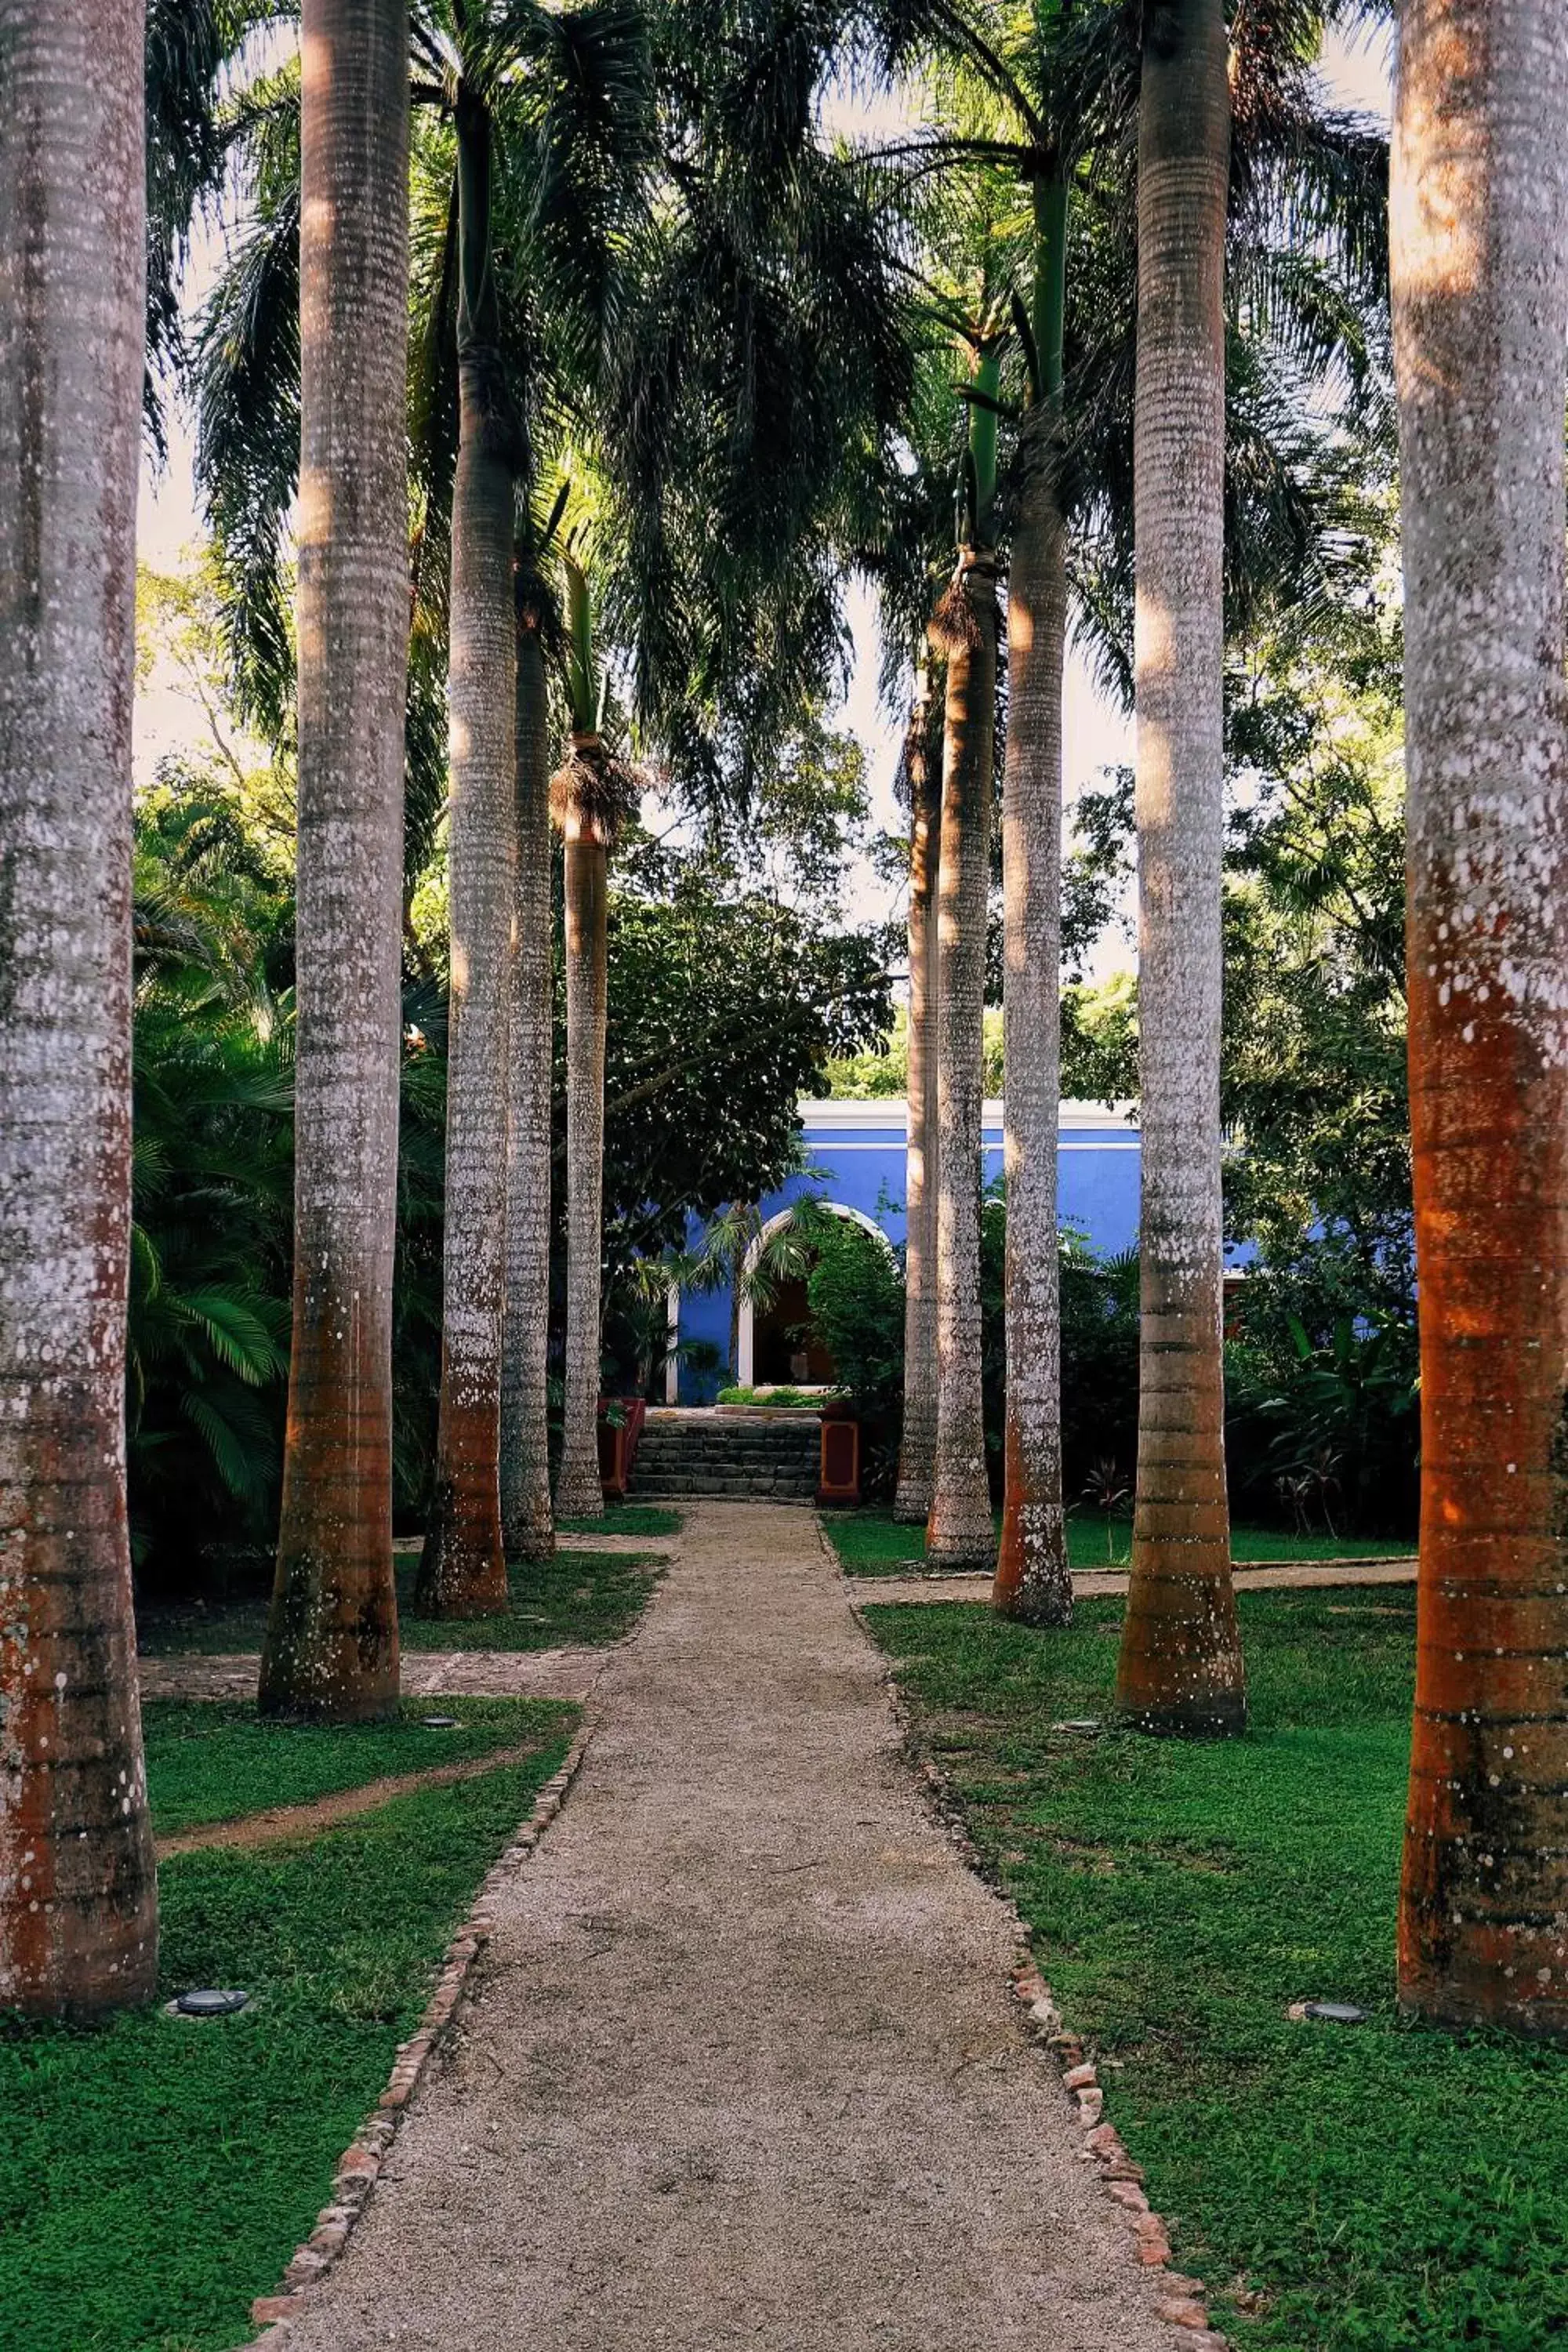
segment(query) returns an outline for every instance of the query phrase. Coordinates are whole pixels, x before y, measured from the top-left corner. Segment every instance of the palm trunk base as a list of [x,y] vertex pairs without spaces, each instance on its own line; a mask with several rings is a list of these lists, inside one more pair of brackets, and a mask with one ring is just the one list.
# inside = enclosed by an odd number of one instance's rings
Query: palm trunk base
[[928,1566],[947,1570],[988,1570],[994,1567],[996,1557],[995,1533],[987,1491],[983,1497],[968,1496],[951,1499],[938,1493],[927,1527],[926,1559]]
[[1010,1492],[1005,1507],[993,1598],[994,1610],[1013,1621],[1040,1627],[1064,1627],[1072,1622],[1073,1594],[1063,1511],[1059,1502],[1027,1501]]
[[596,1440],[592,1468],[585,1462],[563,1460],[558,1481],[554,1510],[558,1518],[599,1518],[605,1515],[603,1486],[597,1464]]
[[421,1618],[444,1621],[474,1619],[508,1613],[510,1601],[505,1554],[500,1534],[498,1500],[464,1492],[450,1476],[438,1479],[413,1595],[412,1614]]
[[[936,1438],[935,1386],[930,1399],[920,1398],[914,1412],[906,1407],[899,1462],[893,1517],[900,1523],[924,1523],[930,1517],[934,1497]],[[935,1355],[935,1328],[930,1332],[931,1351]]]
[[505,1556],[509,1561],[537,1563],[551,1559],[555,1556],[556,1543],[552,1514],[541,1521],[533,1519],[507,1532],[504,1542]]
[[1247,1719],[1244,1669],[1226,1541],[1203,1547],[1212,1557],[1202,1559],[1197,1544],[1142,1536],[1135,1527],[1131,1586],[1118,1665],[1115,1703],[1118,1714],[1128,1726],[1154,1735],[1216,1739],[1245,1734]]
[[[389,1541],[384,1569],[345,1580],[331,1557],[314,1549],[279,1553],[258,1690],[258,1712],[266,1717],[327,1723],[381,1721],[396,1716],[400,1695],[400,1660]],[[352,1592],[357,1586],[365,1597],[356,1608]]]

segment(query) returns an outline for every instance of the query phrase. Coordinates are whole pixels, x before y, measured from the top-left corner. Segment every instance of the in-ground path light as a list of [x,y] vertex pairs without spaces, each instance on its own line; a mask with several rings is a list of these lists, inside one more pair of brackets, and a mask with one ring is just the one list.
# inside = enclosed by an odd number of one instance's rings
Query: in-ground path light
[[237,1989],[197,1988],[182,1992],[167,2004],[167,2013],[194,2018],[225,2017],[237,2013],[248,2005],[251,1997],[247,1991]]

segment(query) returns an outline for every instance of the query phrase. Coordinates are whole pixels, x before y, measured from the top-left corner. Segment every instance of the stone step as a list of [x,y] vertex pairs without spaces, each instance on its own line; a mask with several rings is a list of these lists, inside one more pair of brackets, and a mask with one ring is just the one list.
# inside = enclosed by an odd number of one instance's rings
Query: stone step
[[638,1450],[638,1459],[652,1464],[685,1466],[703,1462],[755,1467],[784,1466],[815,1464],[820,1455],[818,1446],[809,1448],[757,1450],[689,1449],[666,1447],[643,1447]]
[[639,1450],[638,1459],[651,1465],[690,1466],[705,1462],[719,1465],[759,1468],[811,1465],[817,1461],[819,1449],[814,1448],[789,1452],[710,1452],[697,1453],[666,1448]]
[[816,1476],[761,1478],[726,1473],[696,1474],[687,1476],[666,1475],[643,1475],[639,1473],[632,1479],[630,1493],[633,1500],[698,1492],[725,1492],[736,1495],[792,1494],[808,1497],[816,1494]]
[[686,1409],[648,1414],[630,1480],[630,1495],[645,1499],[679,1498],[705,1495],[740,1499],[750,1496],[775,1501],[809,1502],[815,1498],[820,1452],[820,1424],[815,1413],[776,1421],[754,1414],[718,1414]]
[[816,1470],[757,1474],[744,1471],[716,1469],[679,1472],[655,1470],[645,1473],[639,1464],[631,1485],[636,1495],[651,1494],[657,1491],[689,1490],[697,1486],[737,1492],[783,1490],[815,1493]]

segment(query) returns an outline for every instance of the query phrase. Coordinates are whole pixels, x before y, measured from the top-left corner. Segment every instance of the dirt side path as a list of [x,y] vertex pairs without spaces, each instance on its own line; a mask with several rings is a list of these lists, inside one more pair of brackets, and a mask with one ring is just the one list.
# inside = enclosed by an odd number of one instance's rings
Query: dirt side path
[[538,1754],[547,1741],[535,1739],[417,1770],[389,1775],[295,1804],[275,1807],[168,1833],[154,1842],[157,1861],[213,1846],[248,1848],[297,1837],[307,1837],[420,1789],[447,1785],[522,1762]]
[[349,2250],[290,2331],[287,2352],[510,2352],[534,2343],[555,2352],[1168,2352],[1181,2338],[1153,2318],[1154,2284],[1135,2267],[1131,2237],[1087,2167],[1059,2081],[1025,2039],[1008,1982],[1013,1923],[928,1816],[898,1748],[880,1666],[805,1512],[715,1502],[690,1506],[677,1566],[658,1591],[636,1644],[613,1655],[598,1690],[602,1726],[564,1812],[503,1896],[459,2037],[420,2093]]
[[[1302,1561],[1269,1568],[1233,1569],[1233,1583],[1237,1592],[1414,1585],[1417,1567],[1413,1558],[1345,1562]],[[931,1575],[847,1578],[847,1581],[858,1604],[990,1601],[993,1580],[987,1575]],[[1127,1570],[1074,1571],[1072,1587],[1077,1599],[1125,1596],[1130,1586]]]
[[[590,1696],[611,1652],[606,1647],[570,1646],[538,1652],[482,1651],[403,1652],[400,1690],[405,1696],[541,1696],[583,1701]],[[259,1654],[187,1654],[138,1658],[141,1696],[145,1699],[254,1699],[259,1673]]]

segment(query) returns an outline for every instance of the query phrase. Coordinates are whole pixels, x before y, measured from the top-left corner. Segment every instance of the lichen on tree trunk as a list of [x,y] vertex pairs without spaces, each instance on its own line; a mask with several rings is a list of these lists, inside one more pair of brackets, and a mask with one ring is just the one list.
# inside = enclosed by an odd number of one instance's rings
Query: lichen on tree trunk
[[508,1555],[526,1561],[549,1558],[554,1549],[548,1460],[547,1384],[551,1218],[552,1092],[553,1031],[548,698],[537,602],[525,581],[521,593],[517,648],[516,758],[518,861],[508,1116],[507,1282],[503,1328],[500,1484],[503,1536]]
[[563,1451],[557,1483],[556,1507],[559,1517],[602,1517],[604,1505],[598,1458],[598,1402],[600,1391],[604,1087],[607,1001],[607,848],[605,830],[596,811],[574,793],[563,811],[567,1055],[567,1278]]
[[298,568],[299,727],[295,1239],[292,1346],[277,1572],[258,1687],[261,1711],[347,1721],[395,1713],[400,1686],[392,1545],[392,1298],[396,1208],[405,698],[408,630],[405,389],[408,156],[405,0],[308,0],[302,19],[300,304],[301,439]]
[[1131,1720],[1152,1730],[1221,1736],[1245,1727],[1245,1683],[1231,1577],[1224,1446],[1219,1080],[1223,807],[1223,475],[1225,421],[1224,253],[1230,133],[1225,0],[1154,0],[1145,16],[1138,149],[1138,331],[1135,411],[1136,670],[1142,1172],[1139,1443],[1131,1588],[1118,1667],[1117,1703]]
[[995,564],[989,552],[966,548],[947,599],[945,727],[938,901],[937,1013],[937,1250],[938,1425],[926,1556],[941,1566],[989,1566],[995,1555],[983,1417],[980,1255],[984,981],[996,668]]
[[506,1252],[507,1097],[511,935],[516,902],[516,629],[514,580],[514,480],[521,451],[500,352],[489,248],[489,129],[481,109],[471,101],[458,109],[463,291],[458,321],[459,442],[452,504],[449,684],[450,799],[448,823],[450,957],[441,1381],[435,1487],[414,1601],[420,1615],[462,1617],[504,1612],[509,1597],[500,1509],[500,1360]]
[[1057,1204],[1058,1127],[1063,659],[1067,620],[1066,531],[1057,491],[1054,404],[1039,400],[1027,412],[1022,432],[1008,599],[1008,725],[1003,799],[1006,1393],[1004,1456],[1004,1507],[994,1600],[1001,1612],[1035,1624],[1063,1624],[1071,1620],[1072,1593],[1063,1510],[1060,1419],[1059,1264]]
[[906,1178],[905,1332],[902,1425],[894,1516],[900,1523],[924,1523],[930,1512],[933,1482],[937,1411],[937,1341],[934,1276],[936,1188],[936,1057],[934,1047],[935,886],[940,847],[940,782],[930,756],[931,703],[929,669],[922,656],[911,705],[904,757],[911,806],[909,923],[908,1121]]
[[33,0],[0,12],[5,99],[0,107],[0,2006],[36,2014],[100,2010],[149,1999],[157,1977],[156,1899],[139,1712],[125,1496],[124,1352],[131,1204],[131,880],[135,525],[143,357],[142,10],[132,0]]
[[1409,1053],[1420,1327],[1422,1471],[1415,1709],[1398,1945],[1399,1997],[1405,2007],[1453,2025],[1492,2024],[1559,2038],[1568,2033],[1568,712],[1565,709],[1563,415],[1568,313],[1568,11],[1559,0],[1405,0],[1394,149],[1392,257],[1403,498],[1407,742]]

